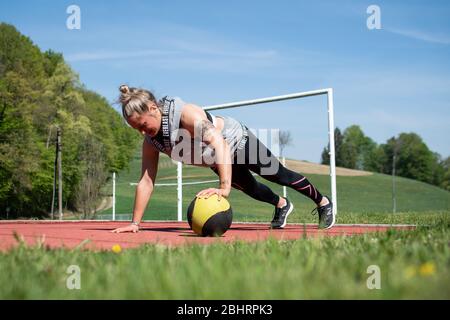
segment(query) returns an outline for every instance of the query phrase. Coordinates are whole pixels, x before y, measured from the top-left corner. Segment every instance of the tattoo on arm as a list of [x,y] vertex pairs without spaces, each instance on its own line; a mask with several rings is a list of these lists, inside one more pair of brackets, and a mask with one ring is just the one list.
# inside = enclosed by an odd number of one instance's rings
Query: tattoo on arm
[[215,128],[213,124],[208,120],[202,120],[200,123],[200,127],[203,141],[209,141],[211,138],[213,134]]

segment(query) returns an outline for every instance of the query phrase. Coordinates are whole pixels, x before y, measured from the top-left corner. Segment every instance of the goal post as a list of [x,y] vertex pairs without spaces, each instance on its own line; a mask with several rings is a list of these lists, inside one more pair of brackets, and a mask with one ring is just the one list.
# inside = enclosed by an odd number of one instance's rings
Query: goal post
[[[222,104],[206,106],[202,109],[207,111],[225,109],[245,106],[279,101],[323,95],[327,95],[328,126],[329,142],[330,169],[331,189],[331,194],[334,214],[337,214],[337,202],[336,179],[335,154],[335,148],[334,129],[335,131],[334,118],[333,89],[329,88],[296,93],[250,100],[246,100]],[[177,165],[177,185],[178,195],[177,203],[178,221],[182,221],[182,178],[181,165]]]
[[[328,126],[329,144],[330,168],[331,190],[331,195],[334,213],[337,214],[337,202],[336,179],[335,152],[335,148],[334,129],[335,131],[334,118],[333,89],[330,88],[316,90],[296,93],[250,100],[246,100],[222,104],[203,107],[206,111],[232,108],[258,104],[294,99],[308,97],[323,95],[327,95]],[[177,165],[177,184],[156,184],[156,186],[161,185],[165,185],[177,186],[177,220],[182,221],[183,210],[182,207],[182,189],[183,185],[182,178],[182,165],[180,161]],[[113,179],[113,221],[116,217],[115,212],[116,201],[115,203],[115,173]],[[184,183],[187,184],[195,184],[193,183]]]

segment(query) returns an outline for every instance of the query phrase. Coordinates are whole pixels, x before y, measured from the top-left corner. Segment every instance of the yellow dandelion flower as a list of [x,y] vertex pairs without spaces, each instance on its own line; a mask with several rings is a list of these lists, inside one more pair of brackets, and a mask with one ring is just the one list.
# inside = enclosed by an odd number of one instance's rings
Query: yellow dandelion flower
[[120,253],[122,250],[121,246],[118,244],[116,244],[112,246],[112,251],[115,253]]
[[419,272],[421,276],[430,276],[434,274],[436,270],[434,263],[430,262],[429,262],[422,264],[419,269]]

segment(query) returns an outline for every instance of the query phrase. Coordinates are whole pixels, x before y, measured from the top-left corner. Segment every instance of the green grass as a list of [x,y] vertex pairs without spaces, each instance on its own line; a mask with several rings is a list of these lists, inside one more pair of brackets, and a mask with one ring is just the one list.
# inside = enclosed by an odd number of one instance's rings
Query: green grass
[[[391,176],[376,174],[363,177],[337,177],[339,214],[337,223],[374,223],[417,224],[418,228],[412,231],[393,231],[349,237],[302,239],[291,241],[278,241],[274,239],[256,243],[219,243],[171,248],[159,245],[148,245],[115,253],[111,251],[90,252],[81,248],[72,250],[62,249],[49,250],[42,246],[28,247],[23,244],[7,252],[0,253],[0,299],[394,299],[450,299],[450,229],[449,192],[420,182],[401,178],[397,179],[397,202],[399,213],[391,214]],[[273,207],[254,200],[234,189],[229,199],[234,210],[234,221],[270,221]],[[145,214],[145,219],[176,219],[176,188],[158,187],[155,191]],[[139,176],[140,160],[136,155],[129,171],[120,173],[117,188],[117,213],[131,213],[134,199],[134,188],[128,182],[136,182]],[[308,214],[313,207],[310,200],[292,191],[287,191],[296,208],[296,213],[290,216],[290,222],[317,222],[317,218]],[[209,169],[184,166],[184,181],[208,180],[217,178]],[[167,157],[162,157],[157,182],[176,182],[176,170]],[[71,265],[78,265],[81,271],[81,290],[66,289],[67,268]],[[381,270],[381,290],[368,290],[366,283],[369,276],[367,268],[376,264]],[[329,177],[324,175],[306,175],[323,193],[329,193]],[[183,187],[184,209],[199,190],[216,184]],[[281,193],[281,186],[266,182],[276,192]],[[112,187],[107,185],[106,194]]]
[[[339,217],[338,223],[389,223],[402,220],[404,216],[417,212],[450,211],[450,192],[428,184],[409,179],[397,177],[397,214],[392,215],[392,179],[389,175],[375,174],[370,176],[351,177],[337,176],[338,205]],[[257,201],[238,191],[233,188],[229,200],[233,209],[234,221],[270,221],[273,213],[273,206]],[[176,204],[177,194],[176,187],[162,187],[156,187],[144,216],[148,220],[175,220],[177,211]],[[135,182],[139,179],[140,171],[140,155],[138,152],[130,165],[130,170],[119,174],[117,185],[117,196],[116,213],[131,213],[133,207],[135,187],[129,185],[130,182]],[[316,222],[317,218],[309,214],[314,207],[313,203],[307,198],[292,189],[288,189],[288,196],[295,206],[295,210],[288,221],[301,223]],[[183,166],[183,182],[211,180],[218,178],[210,169],[191,166]],[[160,167],[158,171],[157,182],[164,183],[176,183],[176,167],[168,157],[162,156],[160,160]],[[217,187],[217,182],[203,185],[183,186],[183,207],[185,211],[198,191],[209,187]],[[330,180],[328,175],[321,175],[307,174],[308,179],[324,194],[330,194]],[[282,187],[265,180],[257,176],[258,180],[268,185],[278,194],[282,194]],[[111,214],[112,209],[100,212],[106,214]],[[110,193],[111,188],[109,184],[104,191]]]
[[[448,213],[427,213],[415,231],[398,231],[349,237],[302,239],[294,241],[277,241],[273,239],[253,244],[239,242],[228,244],[196,245],[170,249],[159,245],[148,245],[115,253],[111,251],[93,252],[80,249],[70,250],[48,250],[44,247],[27,247],[23,245],[0,255],[0,299],[215,299],[450,299],[450,231],[450,217]],[[71,265],[79,265],[81,272],[81,290],[70,290],[66,289],[67,269]],[[381,273],[381,289],[369,290],[366,285],[368,277],[367,268],[372,265],[379,266]]]

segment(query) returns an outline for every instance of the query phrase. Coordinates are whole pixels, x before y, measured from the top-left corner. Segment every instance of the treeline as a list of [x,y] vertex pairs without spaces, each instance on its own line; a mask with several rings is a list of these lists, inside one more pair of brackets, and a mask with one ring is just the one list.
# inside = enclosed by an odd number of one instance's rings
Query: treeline
[[[366,136],[359,126],[355,125],[349,127],[342,133],[339,128],[335,128],[335,153],[336,165],[341,167],[391,174],[395,165],[396,175],[421,181],[435,185],[450,191],[450,157],[444,159],[437,153],[432,152],[423,141],[420,136],[414,133],[401,133],[396,137],[392,137],[383,144],[378,145],[371,138]],[[322,151],[322,164],[329,164],[329,145]]]
[[22,35],[11,25],[0,23],[0,217],[16,217],[47,216],[51,208],[51,201],[53,188],[56,127],[60,128],[62,135],[63,203],[65,208],[83,213],[85,217],[89,216],[98,203],[100,190],[107,180],[111,172],[120,170],[127,166],[137,144],[138,136],[131,128],[125,126],[120,116],[103,97],[85,88],[60,54],[52,51],[43,52],[28,38]]

